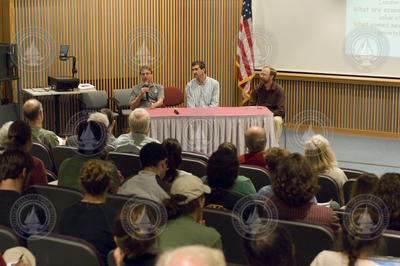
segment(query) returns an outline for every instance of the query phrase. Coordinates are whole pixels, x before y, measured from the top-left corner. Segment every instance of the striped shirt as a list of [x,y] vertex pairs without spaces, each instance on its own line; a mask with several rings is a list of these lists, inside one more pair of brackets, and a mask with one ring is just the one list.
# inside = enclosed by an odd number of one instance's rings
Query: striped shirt
[[187,107],[218,107],[219,103],[219,95],[220,87],[218,81],[207,76],[203,83],[199,83],[197,79],[193,79],[187,83],[185,91],[187,96]]

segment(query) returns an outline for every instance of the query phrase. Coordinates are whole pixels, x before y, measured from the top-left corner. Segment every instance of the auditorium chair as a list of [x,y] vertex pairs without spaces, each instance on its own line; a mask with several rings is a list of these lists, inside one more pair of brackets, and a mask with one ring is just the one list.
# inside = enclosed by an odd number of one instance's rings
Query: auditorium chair
[[344,204],[347,204],[349,202],[351,194],[352,187],[356,180],[357,179],[348,179],[343,185],[344,202]]
[[383,246],[381,250],[380,251],[379,250],[377,255],[385,256],[400,257],[400,248],[399,250],[400,242],[400,232],[398,231],[390,230],[385,231],[382,236],[383,238]]
[[240,163],[239,170],[239,175],[242,175],[248,177],[252,182],[257,192],[260,188],[271,184],[271,179],[268,172],[264,168],[256,166],[241,164]]
[[194,175],[201,178],[207,174],[207,164],[200,160],[189,158],[182,158],[182,162],[180,168],[180,169],[193,174]]
[[178,88],[174,87],[165,87],[164,90],[164,94],[163,107],[170,107],[179,105],[183,103],[184,101],[184,96],[182,90]]
[[10,248],[17,247],[15,246],[20,246],[24,245],[23,241],[19,238],[11,228],[1,225],[0,226],[0,253],[4,253],[4,251]]
[[43,235],[39,234],[30,236],[27,241],[27,247],[32,252],[36,259],[36,265],[46,265],[69,266],[73,265],[76,266],[104,266],[104,262],[102,260],[100,254],[92,244],[82,239],[63,235],[55,234]]
[[77,154],[77,149],[76,147],[66,146],[55,146],[52,151],[55,165],[57,171],[58,173],[61,164],[64,160],[73,156]]
[[57,170],[54,161],[53,155],[51,150],[45,144],[38,142],[33,142],[32,145],[31,152],[30,150],[31,155],[32,155],[42,160],[44,166],[46,170],[48,170],[54,173],[57,173]]
[[359,170],[352,169],[348,168],[339,168],[344,172],[348,179],[356,179],[361,175],[366,173],[366,172]]
[[342,207],[343,204],[340,199],[339,192],[339,190],[337,182],[330,177],[329,176],[319,175],[318,178],[318,183],[320,187],[319,191],[315,195],[319,203],[329,202],[331,200],[338,202]]
[[113,161],[115,165],[117,168],[125,178],[126,179],[135,175],[142,169],[141,164],[139,157],[139,155],[135,154],[128,153],[114,152],[110,152],[108,155],[108,160]]
[[128,116],[132,112],[129,105],[129,100],[133,89],[114,89],[113,91],[114,95],[113,100],[117,108],[118,116],[118,132],[120,136],[123,132],[124,118]]
[[184,151],[182,151],[182,157],[185,158],[190,158],[200,160],[207,164],[208,164],[209,157],[205,154],[196,152]]

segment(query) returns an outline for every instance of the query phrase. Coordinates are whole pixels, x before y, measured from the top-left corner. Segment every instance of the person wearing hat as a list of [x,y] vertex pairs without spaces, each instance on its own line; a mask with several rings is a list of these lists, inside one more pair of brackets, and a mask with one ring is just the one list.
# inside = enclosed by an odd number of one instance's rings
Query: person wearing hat
[[214,248],[222,249],[221,235],[213,228],[207,227],[203,219],[203,209],[205,201],[205,193],[209,194],[211,190],[209,186],[203,184],[200,178],[192,175],[187,175],[176,179],[172,184],[170,193],[172,197],[164,202],[168,216],[168,221],[164,230],[161,234],[157,243],[154,249],[161,251],[182,246],[193,245],[201,245]]

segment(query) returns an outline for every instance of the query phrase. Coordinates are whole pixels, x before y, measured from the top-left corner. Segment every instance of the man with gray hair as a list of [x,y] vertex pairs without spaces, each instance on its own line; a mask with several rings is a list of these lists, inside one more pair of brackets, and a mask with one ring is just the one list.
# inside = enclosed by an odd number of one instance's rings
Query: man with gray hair
[[32,135],[32,141],[40,142],[44,144],[48,147],[53,148],[56,146],[61,144],[63,140],[59,137],[53,132],[42,128],[44,117],[42,104],[36,99],[33,98],[26,101],[23,106],[23,111],[24,115],[28,120],[29,126],[31,127]]
[[245,144],[248,149],[249,153],[240,155],[239,158],[239,163],[242,164],[254,165],[266,168],[266,163],[264,158],[265,152],[266,142],[267,144],[266,133],[263,128],[257,126],[253,126],[248,129],[245,134]]
[[135,153],[139,153],[142,147],[148,143],[154,142],[161,143],[157,140],[153,139],[148,136],[150,129],[150,115],[145,109],[141,108],[136,108],[129,116],[128,120],[130,129],[130,133],[120,135],[116,140],[116,144],[117,148],[116,151],[121,152]]
[[220,250],[199,245],[194,245],[190,246],[186,246],[166,251],[161,255],[157,261],[156,266],[225,266],[226,264],[225,259],[223,254]]
[[11,125],[14,121],[8,121],[1,126],[0,131],[0,147],[5,148],[6,148],[9,143],[8,132]]

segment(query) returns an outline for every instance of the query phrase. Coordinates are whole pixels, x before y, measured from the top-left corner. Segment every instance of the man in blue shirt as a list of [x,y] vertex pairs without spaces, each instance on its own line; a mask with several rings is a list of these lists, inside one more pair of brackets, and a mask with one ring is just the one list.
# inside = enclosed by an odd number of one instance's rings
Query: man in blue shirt
[[219,103],[219,99],[220,87],[218,81],[206,76],[205,63],[201,61],[193,61],[192,64],[192,70],[194,78],[189,82],[187,84],[185,89],[187,98],[187,107],[218,107]]

